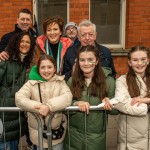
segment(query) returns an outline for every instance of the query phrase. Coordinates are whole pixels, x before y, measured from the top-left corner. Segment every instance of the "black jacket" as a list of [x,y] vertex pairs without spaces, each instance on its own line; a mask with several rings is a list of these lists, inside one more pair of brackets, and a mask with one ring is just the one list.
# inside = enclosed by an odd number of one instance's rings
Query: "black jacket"
[[[63,74],[65,75],[65,79],[66,81],[71,77],[72,69],[73,65],[74,65],[77,54],[77,52],[80,46],[80,44],[72,46],[69,48],[68,49],[64,57],[64,59]],[[99,54],[101,62],[102,67],[107,67],[111,68],[112,72],[112,75],[115,79],[116,73],[114,66],[113,60],[110,52],[108,48],[98,44],[95,41],[96,46],[99,50]]]
[[[23,31],[19,28],[18,27],[16,23],[15,25],[15,30],[11,32],[7,33],[6,34],[2,36],[0,43],[0,52],[4,51],[6,47],[7,46],[10,39],[17,33],[21,32]],[[30,28],[29,30],[29,34],[35,38],[35,40],[37,36],[33,29]]]

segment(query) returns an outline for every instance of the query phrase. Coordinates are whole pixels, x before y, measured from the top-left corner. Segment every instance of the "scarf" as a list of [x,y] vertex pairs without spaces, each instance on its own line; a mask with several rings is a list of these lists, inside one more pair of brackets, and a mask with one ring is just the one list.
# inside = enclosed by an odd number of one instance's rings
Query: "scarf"
[[[59,73],[60,69],[61,58],[62,44],[63,43],[59,42],[58,49],[58,53],[56,63],[57,61],[57,73]],[[48,38],[45,43],[45,47],[46,53],[47,54],[53,57],[52,51],[49,43]]]

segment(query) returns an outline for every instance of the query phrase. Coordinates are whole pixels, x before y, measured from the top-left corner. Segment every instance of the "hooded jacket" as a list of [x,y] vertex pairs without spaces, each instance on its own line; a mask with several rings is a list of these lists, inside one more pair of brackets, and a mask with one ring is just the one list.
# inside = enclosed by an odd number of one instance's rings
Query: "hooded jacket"
[[[54,112],[58,111],[54,116],[52,120],[51,125],[52,129],[57,129],[60,125],[62,121],[64,121],[63,125],[66,132],[66,127],[67,121],[65,115],[64,115],[60,112],[58,112],[71,104],[72,96],[71,92],[64,80],[64,76],[59,76],[55,74],[49,81],[45,81],[37,72],[37,68],[33,67],[29,75],[29,79],[27,83],[25,83],[23,87],[16,93],[16,105],[21,108],[27,111],[28,111],[28,120],[30,136],[32,143],[39,146],[38,137],[38,125],[36,120],[31,113],[32,112],[36,112],[37,114],[37,110],[34,108],[36,104],[37,105],[46,104],[49,108],[50,112]],[[56,145],[62,142],[65,136],[65,132],[61,139],[55,140],[54,139],[51,144]],[[46,148],[48,147],[47,139],[43,138],[43,147]],[[41,104],[40,99],[38,87],[38,83],[40,83],[40,87],[42,100]],[[47,126],[48,119],[48,115],[45,119],[46,124]],[[44,122],[41,116],[41,119],[42,123]]]
[[[69,127],[66,138],[65,139],[64,146],[64,150],[106,150],[106,132],[107,122],[108,112],[104,110],[98,111],[94,110],[96,111],[92,111],[87,115],[83,112],[74,112],[69,114]],[[111,76],[111,69],[107,68],[103,69],[104,73],[106,77],[107,90],[108,96],[109,98],[113,98],[115,90],[115,81]],[[82,93],[81,100],[89,103],[92,107],[93,104],[94,106],[99,104],[103,101],[98,97],[95,97],[91,96],[89,92],[90,90],[90,86],[88,87],[85,85]],[[71,77],[68,82],[69,85],[71,85],[72,79]],[[110,112],[115,114],[117,113],[115,110],[114,112]],[[74,100],[74,102],[76,101],[78,100]]]

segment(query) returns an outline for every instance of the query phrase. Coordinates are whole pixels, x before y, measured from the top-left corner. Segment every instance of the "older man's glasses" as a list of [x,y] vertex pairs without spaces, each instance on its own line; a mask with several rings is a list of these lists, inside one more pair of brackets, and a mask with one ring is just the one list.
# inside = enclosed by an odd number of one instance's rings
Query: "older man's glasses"
[[96,34],[92,33],[83,33],[85,34],[81,34],[79,35],[83,38],[88,38],[86,37],[91,38]]

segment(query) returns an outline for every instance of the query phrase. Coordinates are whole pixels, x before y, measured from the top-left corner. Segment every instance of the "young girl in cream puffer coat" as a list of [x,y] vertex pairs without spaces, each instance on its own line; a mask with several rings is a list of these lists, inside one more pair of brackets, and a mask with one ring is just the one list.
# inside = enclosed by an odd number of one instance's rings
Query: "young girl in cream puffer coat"
[[[27,83],[25,83],[23,87],[16,93],[16,105],[22,109],[26,111],[28,111],[28,120],[30,135],[31,140],[35,145],[39,146],[38,139],[38,125],[36,120],[30,112],[35,112],[39,114],[40,116],[45,116],[45,124],[47,124],[48,119],[48,115],[52,113],[53,112],[59,111],[63,109],[71,104],[72,96],[71,92],[69,88],[64,80],[64,76],[59,76],[55,74],[56,70],[56,65],[55,61],[51,56],[47,55],[42,55],[39,60],[37,66],[38,67],[34,66],[31,71],[29,75],[29,79]],[[66,126],[67,122],[66,117],[60,112],[56,112],[53,118],[51,125],[52,129],[58,129],[63,120],[63,126],[66,131]],[[63,142],[65,135],[65,130],[63,136],[59,139],[52,140],[52,145],[58,150],[62,150],[63,148]],[[48,148],[48,146],[47,139],[43,138],[43,146],[44,148]],[[40,102],[40,96],[39,91],[38,84],[40,85],[40,89],[42,102]],[[44,125],[44,123],[43,118],[41,117],[41,119]]]

